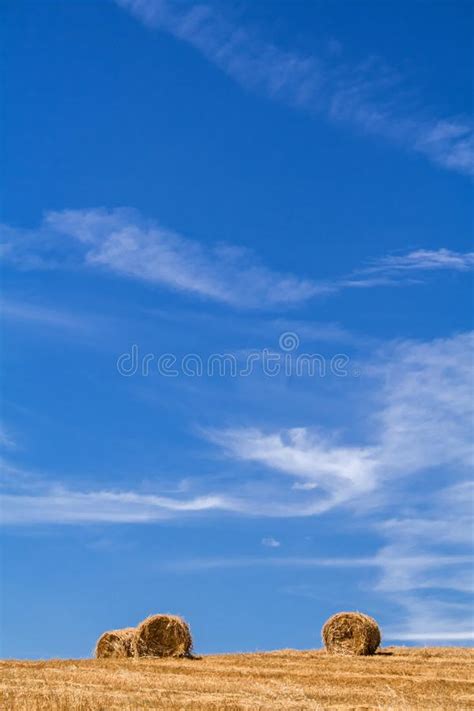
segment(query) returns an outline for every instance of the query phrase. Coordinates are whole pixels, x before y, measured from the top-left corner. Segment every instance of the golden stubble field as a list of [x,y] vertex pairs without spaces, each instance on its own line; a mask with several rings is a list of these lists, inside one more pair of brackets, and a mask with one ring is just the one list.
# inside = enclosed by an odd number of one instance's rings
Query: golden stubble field
[[95,660],[1,661],[0,708],[10,711],[139,711],[146,708],[170,711],[261,711],[274,710],[297,711],[327,709],[415,709],[460,711],[474,708],[473,670],[474,650],[463,648],[417,648],[387,647],[371,657],[342,657],[329,655],[323,651],[302,651],[285,650],[264,653],[211,655],[198,660],[180,659],[153,659]]

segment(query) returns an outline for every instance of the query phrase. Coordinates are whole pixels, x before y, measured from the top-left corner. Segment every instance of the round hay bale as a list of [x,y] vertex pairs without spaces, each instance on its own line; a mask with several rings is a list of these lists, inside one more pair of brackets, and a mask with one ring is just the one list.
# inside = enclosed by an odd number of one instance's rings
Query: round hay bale
[[95,654],[96,658],[123,658],[133,656],[132,647],[132,643],[135,632],[135,628],[132,627],[104,632],[100,637],[97,642],[95,650]]
[[190,656],[192,647],[192,639],[189,626],[181,617],[172,615],[159,614],[150,616],[137,626],[132,643],[132,649],[135,656],[174,657]]
[[328,653],[347,655],[370,655],[374,654],[381,642],[381,634],[377,622],[371,617],[359,612],[342,612],[334,615],[326,621],[322,629],[322,639]]

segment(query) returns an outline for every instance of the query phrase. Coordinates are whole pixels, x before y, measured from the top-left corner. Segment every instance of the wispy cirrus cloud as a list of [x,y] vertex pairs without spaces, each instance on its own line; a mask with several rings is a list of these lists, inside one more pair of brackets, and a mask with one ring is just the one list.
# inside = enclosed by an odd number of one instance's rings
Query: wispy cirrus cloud
[[[354,504],[359,516],[366,508],[367,524],[387,541],[374,556],[361,559],[300,559],[260,561],[257,565],[311,567],[363,567],[376,569],[377,573],[372,585],[373,593],[389,599],[399,610],[399,622],[384,627],[385,638],[418,641],[465,641],[474,639],[471,601],[467,598],[474,588],[472,539],[473,521],[472,485],[469,479],[473,461],[472,440],[473,404],[471,395],[473,340],[471,333],[425,343],[401,342],[381,352],[379,362],[374,364],[373,375],[381,377],[380,387],[372,400],[374,409],[367,418],[367,440],[357,447],[344,445],[343,440],[306,429],[271,432],[238,429],[211,436],[226,449],[227,454],[297,479],[299,489],[305,488],[316,512],[318,499],[327,511],[333,506]],[[430,477],[429,494],[416,483],[419,476]],[[436,480],[447,470],[452,485],[440,486]],[[375,524],[369,521],[376,513],[384,519]],[[399,503],[394,514],[393,502]],[[209,563],[201,560],[201,568]]]
[[[97,208],[58,211],[46,213],[42,223],[37,229],[27,230],[0,226],[3,259],[22,269],[83,268],[106,271],[121,277],[133,279],[175,291],[223,303],[235,308],[248,309],[278,309],[295,306],[318,296],[330,295],[348,288],[368,288],[409,284],[422,279],[423,275],[440,269],[464,272],[474,267],[473,254],[445,250],[420,250],[403,255],[383,257],[364,268],[342,277],[336,277],[330,281],[282,273],[262,264],[252,251],[234,245],[215,243],[210,245],[184,237],[128,208],[114,209]],[[44,309],[6,303],[6,316],[53,323],[66,322],[58,311],[56,315]]]
[[473,385],[472,361],[474,349],[474,333],[470,332],[427,342],[402,341],[380,353],[380,362],[373,366],[383,380],[383,384],[376,398],[380,408],[371,419],[381,452],[380,461],[385,477],[399,477],[413,472],[442,467],[448,467],[459,475],[469,470],[473,462],[472,429],[474,406],[470,393]]
[[[258,429],[234,429],[207,431],[206,436],[213,442],[221,446],[230,457],[259,464],[271,470],[279,472],[294,478],[293,490],[295,495],[314,490],[313,499],[313,511],[317,513],[318,503],[321,511],[374,489],[375,483],[376,450],[372,447],[354,447],[341,445],[332,434],[302,427],[273,432],[265,432]],[[302,505],[302,512],[308,504]]]
[[323,428],[305,427],[268,431],[257,428],[233,428],[209,430],[204,435],[224,450],[229,457],[259,465],[273,472],[279,472],[294,481],[292,490],[298,495],[305,490],[309,492],[301,510],[305,510],[311,500],[315,513],[319,504],[321,511],[345,502],[358,501],[370,495],[379,495],[394,483],[424,471],[454,466],[457,472],[466,472],[473,463],[472,433],[473,403],[471,396],[473,380],[472,366],[473,334],[460,335],[427,343],[400,342],[380,353],[379,360],[368,369],[379,383],[373,398],[374,410],[369,414],[366,440],[357,446],[345,443],[341,436]]
[[276,539],[275,538],[270,536],[271,537],[266,537],[262,538],[261,542],[261,546],[262,545],[269,548],[276,548],[280,547],[281,543]]
[[[228,244],[216,244],[209,246],[181,236],[169,230],[129,209],[93,209],[89,210],[69,210],[47,213],[34,239],[33,235],[20,235],[22,239],[17,243],[9,227],[4,236],[4,257],[20,264],[24,253],[26,267],[48,265],[48,254],[42,255],[43,246],[47,245],[47,252],[55,238],[59,248],[59,254],[51,259],[55,267],[61,257],[65,266],[82,264],[90,268],[106,270],[121,276],[135,279],[174,290],[244,308],[264,308],[290,305],[304,301],[317,294],[330,292],[332,287],[289,274],[283,274],[263,266],[251,251]],[[72,238],[71,253],[65,253],[64,237]],[[39,249],[40,257],[31,259],[31,250]]]
[[[410,601],[413,591],[428,590],[450,590],[458,593],[473,594],[474,590],[472,535],[474,520],[472,498],[473,491],[472,482],[467,482],[442,489],[434,497],[428,496],[424,512],[412,511],[411,516],[402,516],[384,521],[378,525],[378,529],[388,540],[388,544],[381,549],[377,555],[382,573],[374,589],[393,596],[401,603],[407,593]],[[451,501],[452,489],[462,490],[465,498],[461,507]],[[432,498],[438,499],[437,505],[433,508]],[[452,566],[447,576],[445,569],[446,565]]]
[[189,513],[231,509],[231,505],[222,497],[211,495],[186,499],[182,499],[137,493],[133,491],[109,491],[105,490],[87,491],[72,490],[61,487],[53,487],[32,495],[22,494],[2,494],[2,523],[7,525],[115,523],[149,523],[168,519],[179,514],[183,516]]
[[403,254],[385,256],[373,261],[370,265],[355,272],[353,276],[353,286],[358,280],[362,286],[365,282],[372,283],[377,280],[398,281],[406,277],[419,278],[422,273],[443,270],[458,272],[466,272],[474,270],[474,252],[458,252],[442,248],[437,250],[419,249]]
[[0,311],[2,319],[17,322],[35,323],[41,326],[45,326],[69,331],[80,332],[89,332],[93,327],[93,323],[90,317],[88,318],[59,309],[31,303],[23,301],[9,299],[5,298],[0,301]]
[[461,253],[446,249],[432,250],[425,250],[421,249],[404,254],[384,257],[374,263],[372,267],[368,267],[366,271],[394,271],[394,272],[419,270],[426,271],[446,269],[456,271],[469,271],[474,269],[474,252]]
[[14,438],[6,426],[2,423],[0,423],[0,446],[6,448],[16,448],[16,443]]
[[[414,477],[432,472],[452,471],[453,484],[465,481],[472,462],[472,427],[473,403],[471,399],[473,334],[460,335],[425,343],[411,342],[397,343],[381,352],[369,372],[373,379],[368,407],[352,414],[366,423],[365,433],[360,433],[358,443],[349,442],[345,433],[312,426],[272,430],[254,427],[201,430],[205,437],[220,448],[227,458],[244,464],[237,478],[218,486],[207,480],[196,482],[196,490],[173,497],[131,491],[103,490],[86,492],[45,484],[43,490],[26,497],[24,490],[7,501],[9,521],[21,518],[39,523],[47,521],[78,522],[93,521],[148,521],[189,513],[216,511],[263,517],[300,517],[317,515],[343,505],[366,511],[375,505],[381,509],[388,506],[397,491],[409,491]],[[405,521],[419,519],[419,526],[429,526],[428,520],[422,524],[420,515],[403,516]],[[386,532],[396,524],[386,523]],[[449,497],[454,498],[456,490],[452,489]]]
[[[402,625],[390,625],[385,628],[385,637],[394,641],[400,640],[429,643],[456,642],[466,642],[474,640],[474,624],[471,599],[461,602],[454,602],[446,600],[411,595],[397,601],[403,605],[405,619]],[[445,570],[444,574],[449,576],[449,571]]]
[[350,275],[338,281],[339,288],[370,288],[381,286],[418,284],[424,281],[427,274],[436,271],[467,272],[474,270],[474,252],[460,252],[441,248],[437,250],[421,249],[411,251],[405,254],[389,255],[372,260],[368,266],[356,270]]
[[436,641],[465,641],[474,639],[474,617],[472,609],[472,595],[474,591],[473,544],[474,516],[473,485],[472,479],[466,478],[422,496],[422,501],[412,500],[404,512],[385,520],[376,527],[387,540],[387,544],[376,554],[380,564],[380,573],[373,590],[385,596],[400,608],[399,622],[388,626],[384,633],[392,639]]
[[[379,556],[353,557],[333,557],[289,556],[274,555],[264,557],[254,556],[232,557],[220,557],[198,558],[176,560],[162,563],[169,570],[175,570],[180,572],[217,569],[250,568],[254,567],[261,568],[292,568],[307,569],[320,568],[371,568],[380,569],[385,565]],[[435,565],[454,566],[460,563],[472,563],[474,559],[473,555],[455,556],[431,556],[428,561],[425,557],[418,555],[410,555],[400,560],[401,564],[413,566],[430,564]]]
[[304,54],[295,50],[285,50],[261,38],[259,33],[232,20],[212,4],[182,3],[172,0],[116,0],[119,5],[128,10],[149,28],[165,31],[193,47],[243,87],[312,114],[325,116],[328,120],[353,127],[363,133],[382,137],[407,149],[420,153],[444,168],[467,174],[474,173],[474,128],[471,118],[461,116],[437,117],[411,100],[410,108],[406,108],[406,88],[400,74],[386,67],[380,59],[374,57],[364,58],[355,66],[348,65],[339,59]]
[[[174,518],[216,513],[279,518],[306,516],[320,513],[329,506],[318,501],[286,501],[281,489],[246,486],[244,494],[238,494],[236,485],[225,491],[186,497],[171,497],[144,493],[133,490],[99,489],[85,490],[69,488],[42,480],[27,480],[26,485],[15,486],[15,481],[8,479],[8,473],[15,470],[8,462],[0,463],[0,469],[5,485],[12,491],[1,495],[2,512],[1,521],[2,525],[82,525],[95,523],[110,524],[126,524],[153,523]],[[270,498],[266,502],[265,494]]]
[[[371,570],[371,595],[380,596],[398,608],[397,621],[383,626],[385,639],[466,641],[474,638],[470,623],[473,555],[472,546],[472,484],[469,479],[472,462],[472,372],[473,334],[462,334],[429,342],[398,342],[381,350],[368,372],[374,378],[368,411],[352,414],[366,422],[365,437],[360,433],[358,445],[345,441],[344,433],[310,427],[269,430],[246,428],[204,431],[209,439],[223,449],[226,457],[244,464],[235,479],[191,481],[189,486],[166,494],[152,491],[70,487],[47,480],[4,463],[4,493],[2,497],[2,521],[6,525],[148,524],[177,518],[216,515],[235,515],[270,518],[315,516],[345,505],[346,523],[353,508],[364,527],[382,540],[382,545],[373,537],[375,552],[360,556],[282,556],[272,536],[261,542],[273,551],[266,556],[213,557],[169,562],[168,568],[181,573],[243,567],[322,568]],[[429,492],[422,484],[429,478]]]
[[[366,521],[366,529],[385,538],[387,542],[374,554],[363,556],[315,556],[281,555],[278,550],[270,556],[244,556],[183,559],[166,562],[160,564],[172,572],[182,573],[249,568],[279,568],[303,571],[331,569],[371,571],[370,595],[388,600],[399,610],[393,622],[383,625],[384,639],[389,640],[454,642],[474,640],[474,623],[471,600],[474,587],[473,565],[474,555],[472,544],[473,516],[472,481],[467,480],[439,489],[433,495],[424,493],[421,502],[412,494],[409,498],[409,514],[387,519],[380,522]],[[297,588],[289,594],[301,594],[301,589]],[[303,586],[306,596],[309,591]]]

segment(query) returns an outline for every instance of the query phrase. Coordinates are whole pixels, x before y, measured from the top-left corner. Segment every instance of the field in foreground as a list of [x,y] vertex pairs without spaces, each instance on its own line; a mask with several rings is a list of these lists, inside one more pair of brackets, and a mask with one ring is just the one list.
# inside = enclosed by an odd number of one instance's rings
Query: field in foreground
[[277,652],[207,656],[200,660],[173,659],[103,660],[55,660],[43,662],[1,661],[0,708],[11,711],[140,711],[144,708],[170,711],[261,711],[274,710],[297,711],[327,709],[398,709],[455,710],[474,709],[473,650],[462,648],[417,648],[387,647],[372,657],[340,657],[328,655],[323,651],[304,651],[283,650]]

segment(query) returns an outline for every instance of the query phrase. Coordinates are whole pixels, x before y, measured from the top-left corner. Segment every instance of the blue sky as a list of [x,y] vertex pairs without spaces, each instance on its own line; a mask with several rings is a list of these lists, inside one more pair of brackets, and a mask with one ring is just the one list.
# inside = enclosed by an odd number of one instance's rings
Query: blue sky
[[284,2],[196,3],[155,0],[82,1],[78,2],[3,2],[4,73],[2,254],[2,655],[9,657],[87,657],[102,630],[132,625],[152,612],[175,612],[190,620],[199,652],[318,647],[323,620],[340,609],[360,609],[378,618],[387,644],[472,644],[472,349],[472,176],[474,169],[472,102],[472,6],[468,3]]

